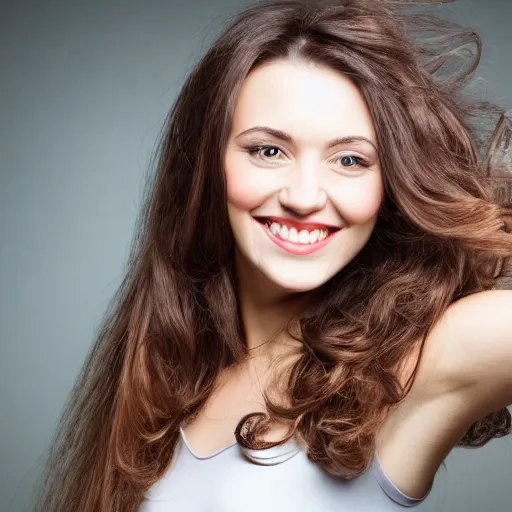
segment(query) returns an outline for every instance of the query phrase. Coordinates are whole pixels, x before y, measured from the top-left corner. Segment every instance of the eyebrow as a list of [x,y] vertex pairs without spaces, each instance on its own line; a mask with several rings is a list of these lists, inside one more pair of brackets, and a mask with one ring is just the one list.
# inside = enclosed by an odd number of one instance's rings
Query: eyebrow
[[[245,135],[251,134],[255,132],[262,132],[289,143],[293,143],[293,138],[288,134],[283,131],[264,126],[256,126],[242,132],[235,137],[237,139]],[[328,142],[327,147],[330,148],[339,145],[355,142],[367,142],[377,151],[376,145],[369,139],[363,136],[354,135],[352,136],[337,137]]]

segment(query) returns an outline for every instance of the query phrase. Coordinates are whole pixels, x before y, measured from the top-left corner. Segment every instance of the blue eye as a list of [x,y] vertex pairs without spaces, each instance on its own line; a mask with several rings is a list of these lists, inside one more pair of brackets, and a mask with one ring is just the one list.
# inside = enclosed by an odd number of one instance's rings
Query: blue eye
[[357,166],[368,167],[367,163],[362,158],[351,155],[344,155],[340,157],[339,156],[338,160],[348,159],[352,159],[356,161],[354,165],[350,165],[347,167],[355,167]]

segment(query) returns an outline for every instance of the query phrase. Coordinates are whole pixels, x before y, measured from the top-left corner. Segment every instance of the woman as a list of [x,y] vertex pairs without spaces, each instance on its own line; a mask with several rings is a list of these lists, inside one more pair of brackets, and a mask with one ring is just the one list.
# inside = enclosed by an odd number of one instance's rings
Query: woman
[[[478,53],[459,75],[443,76],[469,35],[413,43],[413,36],[449,34],[459,27],[426,18],[415,18],[391,2],[348,0],[334,2],[276,1],[257,4],[245,11],[223,32],[188,78],[170,114],[156,173],[149,191],[129,269],[75,387],[54,442],[37,511],[76,511],[392,510],[421,503],[430,492],[437,469],[453,446],[478,446],[510,432],[510,414],[505,407],[512,402],[511,282],[506,274],[512,250],[509,219],[512,212],[509,153],[510,127],[494,106],[463,100],[462,86],[477,65],[481,50],[478,37],[472,34]],[[499,116],[490,138],[483,130],[481,121]]]

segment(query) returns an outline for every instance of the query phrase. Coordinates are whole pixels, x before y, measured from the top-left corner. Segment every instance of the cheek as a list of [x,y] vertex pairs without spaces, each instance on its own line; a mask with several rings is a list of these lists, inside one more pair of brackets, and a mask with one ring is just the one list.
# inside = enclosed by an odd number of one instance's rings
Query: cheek
[[225,173],[226,181],[227,201],[241,210],[250,210],[258,207],[268,194],[271,181],[267,173],[263,170],[259,172],[250,166],[245,159],[243,154],[234,154],[225,158]]
[[255,207],[255,198],[248,183],[246,183],[240,176],[235,179],[227,179],[227,199],[228,203],[234,205],[237,209],[244,210],[249,210]]
[[337,189],[337,192],[331,197],[342,217],[352,224],[364,224],[375,219],[378,213],[383,196],[383,190],[380,176],[371,176],[372,179],[355,181]]

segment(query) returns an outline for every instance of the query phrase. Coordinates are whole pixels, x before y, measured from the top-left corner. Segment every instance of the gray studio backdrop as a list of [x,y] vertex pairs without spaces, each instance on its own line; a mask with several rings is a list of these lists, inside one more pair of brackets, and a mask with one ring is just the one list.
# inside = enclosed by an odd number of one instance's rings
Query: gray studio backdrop
[[[228,16],[250,3],[242,0],[187,0],[92,0],[79,2],[24,0],[3,0],[0,13],[1,116],[0,159],[0,266],[0,512],[20,512],[41,469],[56,422],[91,343],[105,307],[121,280],[141,196],[143,182],[162,122],[188,72]],[[512,442],[510,437],[493,441],[479,450],[454,449],[446,459],[446,470],[441,467],[429,502],[419,506],[421,510],[477,512],[512,510]],[[479,30],[485,42],[480,72],[488,97],[511,109],[512,2],[508,0],[462,0],[440,7],[441,15]]]

